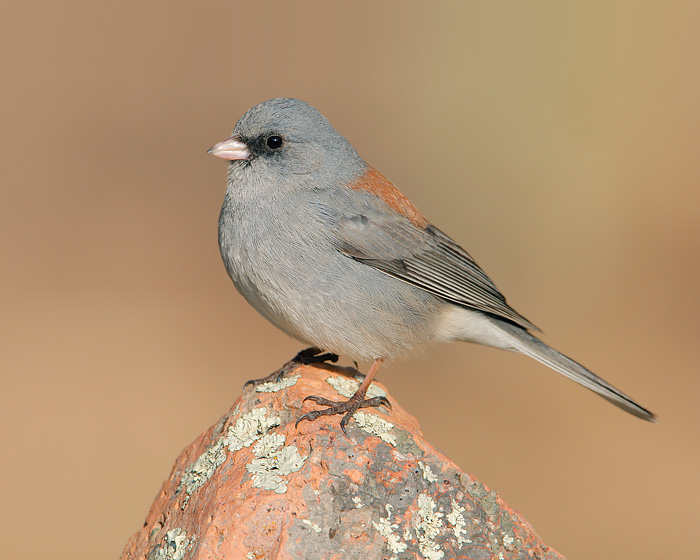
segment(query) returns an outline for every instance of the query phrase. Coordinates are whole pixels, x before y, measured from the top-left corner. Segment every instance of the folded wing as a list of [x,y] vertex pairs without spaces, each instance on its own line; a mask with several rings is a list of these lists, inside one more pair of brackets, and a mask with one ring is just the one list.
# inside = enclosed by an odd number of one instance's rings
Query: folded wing
[[338,249],[351,258],[459,305],[489,313],[510,321],[526,329],[539,329],[508,305],[505,298],[469,254],[448,236],[432,225],[420,228],[401,216],[395,216],[381,212],[368,211],[363,213],[339,218],[336,232]]

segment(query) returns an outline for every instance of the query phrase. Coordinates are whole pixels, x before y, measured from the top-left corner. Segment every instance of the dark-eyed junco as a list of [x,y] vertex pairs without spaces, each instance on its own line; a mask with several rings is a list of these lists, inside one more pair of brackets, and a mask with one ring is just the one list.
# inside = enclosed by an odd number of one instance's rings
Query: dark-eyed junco
[[248,110],[235,126],[232,136],[210,148],[209,153],[230,161],[227,188],[219,222],[219,244],[225,266],[237,290],[267,319],[290,336],[324,351],[374,363],[356,393],[347,403],[309,397],[328,408],[315,410],[299,418],[312,420],[322,415],[345,413],[342,427],[359,407],[379,405],[378,399],[365,400],[365,393],[382,362],[435,342],[466,341],[518,352],[533,358],[595,392],[626,411],[645,420],[653,420],[655,415],[579,364],[547,346],[528,331],[539,329],[508,305],[502,294],[466,251],[428,221],[395,186],[363,160],[352,147],[315,108],[297,99],[281,98],[266,101]]

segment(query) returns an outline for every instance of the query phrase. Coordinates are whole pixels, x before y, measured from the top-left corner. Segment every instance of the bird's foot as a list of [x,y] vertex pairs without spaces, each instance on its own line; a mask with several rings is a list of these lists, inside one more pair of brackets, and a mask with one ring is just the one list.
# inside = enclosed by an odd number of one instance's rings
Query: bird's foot
[[339,414],[344,414],[340,424],[341,429],[347,434],[346,427],[349,420],[359,408],[385,406],[392,408],[387,398],[382,396],[365,399],[366,393],[378,369],[383,362],[383,358],[376,358],[370,369],[355,393],[350,397],[348,401],[333,401],[317,396],[307,396],[302,403],[307,400],[311,400],[323,406],[327,406],[329,408],[311,411],[299,417],[296,422],[295,427],[303,420],[313,421],[322,416],[327,416]]
[[323,351],[316,347],[312,347],[300,351],[289,363],[294,363],[306,365],[316,363],[324,363],[329,361],[335,363],[338,361],[339,357],[337,354],[329,353],[323,353]]
[[313,421],[322,416],[327,416],[339,414],[344,414],[339,425],[345,434],[348,422],[358,409],[363,408],[385,406],[391,409],[391,405],[388,399],[384,396],[380,396],[367,399],[364,398],[364,392],[358,395],[359,390],[347,401],[333,401],[315,395],[307,396],[302,402],[309,400],[329,408],[311,411],[299,417],[296,422],[295,427],[303,420]]
[[307,365],[315,363],[337,362],[338,358],[337,354],[327,353],[322,353],[322,350],[312,347],[301,351],[280,369],[263,378],[250,380],[244,384],[244,389],[250,385],[255,386],[270,382],[279,382],[300,365]]

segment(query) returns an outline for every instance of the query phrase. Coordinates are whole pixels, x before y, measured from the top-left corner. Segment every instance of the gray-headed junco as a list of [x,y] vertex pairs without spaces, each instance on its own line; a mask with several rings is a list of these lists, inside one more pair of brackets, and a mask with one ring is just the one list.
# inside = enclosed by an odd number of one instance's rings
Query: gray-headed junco
[[228,185],[219,221],[219,244],[225,266],[236,288],[266,319],[291,336],[316,348],[358,360],[370,360],[374,362],[356,394],[347,403],[309,397],[328,408],[305,413],[300,419],[314,419],[322,415],[345,413],[342,428],[358,407],[379,405],[379,399],[364,400],[365,393],[382,362],[434,342],[461,340],[518,352],[533,358],[595,392],[626,411],[645,420],[655,420],[652,413],[579,364],[547,346],[527,331],[539,329],[508,305],[502,294],[466,251],[428,221],[395,186],[363,160],[352,147],[315,108],[297,99],[281,98],[266,101],[248,110],[235,126],[232,136],[212,147],[208,153],[229,160]]

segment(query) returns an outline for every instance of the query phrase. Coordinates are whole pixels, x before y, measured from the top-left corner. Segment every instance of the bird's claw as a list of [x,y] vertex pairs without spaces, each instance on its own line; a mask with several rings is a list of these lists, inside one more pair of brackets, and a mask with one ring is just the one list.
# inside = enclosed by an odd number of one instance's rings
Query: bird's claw
[[306,365],[316,363],[324,363],[328,361],[335,363],[337,362],[339,358],[337,354],[329,353],[324,353],[318,348],[312,347],[300,351],[291,361],[291,363],[300,363]]
[[253,379],[246,381],[243,388],[245,390],[249,386],[257,386],[265,383],[272,382],[277,383],[281,381],[285,376],[288,372],[286,370],[286,366],[277,371],[267,376],[259,379]]
[[300,364],[307,365],[315,363],[324,363],[329,361],[334,363],[338,361],[338,355],[330,353],[322,353],[322,350],[315,347],[311,347],[303,350],[297,353],[294,358],[288,362],[279,370],[263,378],[248,380],[244,385],[245,390],[249,385],[256,386],[270,382],[279,382]]
[[385,396],[381,396],[365,399],[352,397],[347,401],[334,401],[315,395],[309,395],[303,399],[302,403],[309,400],[327,408],[308,412],[299,417],[295,424],[295,429],[302,420],[313,421],[322,416],[329,416],[339,414],[345,414],[340,422],[340,427],[347,436],[346,428],[349,421],[358,409],[363,408],[385,406],[391,409],[391,405],[389,401]]

